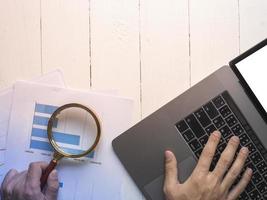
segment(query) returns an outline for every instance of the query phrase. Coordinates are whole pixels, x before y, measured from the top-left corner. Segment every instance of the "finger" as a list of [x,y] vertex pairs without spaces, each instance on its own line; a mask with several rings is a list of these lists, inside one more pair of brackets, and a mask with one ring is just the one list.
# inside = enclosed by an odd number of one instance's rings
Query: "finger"
[[222,187],[224,191],[226,191],[231,187],[235,180],[237,178],[241,171],[248,156],[248,154],[249,152],[247,147],[242,147],[237,157],[232,166],[226,175],[222,182]]
[[11,178],[18,174],[17,170],[13,169],[12,169],[10,170],[9,170],[4,179],[2,183],[1,188],[5,187],[7,184],[9,182],[13,179]]
[[239,139],[237,136],[233,136],[229,141],[226,147],[221,155],[219,160],[217,163],[215,168],[213,172],[215,176],[216,175],[220,180],[224,175],[226,171],[227,171],[231,164],[233,160],[237,149],[239,144]]
[[59,184],[57,172],[58,171],[54,170],[49,174],[47,181],[47,186],[45,190],[45,195],[47,200],[56,200],[57,198],[59,186]]
[[11,187],[10,183],[11,183],[14,177],[18,174],[17,170],[13,169],[11,169],[6,175],[2,183],[1,188],[1,195],[2,199],[8,199],[11,194],[12,194],[13,187]]
[[214,131],[210,136],[207,143],[206,144],[202,152],[197,165],[194,171],[196,171],[196,172],[200,170],[201,171],[208,172],[214,155],[218,144],[220,140],[221,135],[219,131]]
[[40,180],[42,173],[43,169],[44,171],[48,165],[48,163],[44,162],[34,162],[29,165],[28,171],[26,179],[26,187],[33,188],[35,188],[37,190],[41,190],[40,187]]
[[228,196],[227,200],[234,200],[238,198],[239,196],[245,189],[251,179],[252,175],[252,171],[249,167],[244,173],[241,179],[237,185],[232,189],[228,195]]
[[174,186],[179,182],[177,178],[178,171],[177,168],[177,162],[174,154],[170,151],[166,151],[165,154],[165,172],[164,189],[165,191],[168,190]]

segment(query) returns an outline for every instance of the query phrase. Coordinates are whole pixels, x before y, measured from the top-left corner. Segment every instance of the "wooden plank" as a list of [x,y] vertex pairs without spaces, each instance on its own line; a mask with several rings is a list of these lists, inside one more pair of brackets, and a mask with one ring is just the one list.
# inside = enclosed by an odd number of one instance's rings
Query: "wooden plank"
[[238,55],[239,51],[238,12],[238,1],[226,0],[222,1],[206,0],[201,1],[197,0],[190,0],[190,19],[191,53],[191,66],[192,72],[191,76],[192,84],[196,83],[217,69],[224,65],[227,65],[230,60]]
[[41,55],[40,50],[40,2],[36,0],[19,1],[15,0],[9,0],[7,1],[0,1],[0,70],[0,88],[8,86],[12,83],[17,79],[29,79],[33,77],[41,74],[40,55]]
[[103,89],[108,88],[117,89],[120,95],[124,95],[133,99],[135,103],[134,116],[134,122],[139,121],[141,116],[140,109],[140,77],[139,54],[139,47],[138,4],[138,0],[118,0],[114,1],[104,0],[91,0],[91,45],[92,53],[91,51],[92,71],[92,87],[95,89]]
[[265,0],[252,0],[254,1],[247,0],[243,0],[239,2],[240,12],[240,48],[241,52],[242,52],[248,49],[267,37],[267,1]]
[[140,14],[141,12],[141,54],[142,84],[142,99],[143,117],[145,117],[184,91],[189,87],[190,68],[189,67],[189,50],[188,1],[184,0],[177,1],[177,0],[158,1],[150,0],[141,1]]
[[90,88],[90,62],[89,39],[89,0],[41,0],[41,17],[42,39],[42,65],[45,72],[49,71],[55,68],[61,68],[68,86],[80,88]]

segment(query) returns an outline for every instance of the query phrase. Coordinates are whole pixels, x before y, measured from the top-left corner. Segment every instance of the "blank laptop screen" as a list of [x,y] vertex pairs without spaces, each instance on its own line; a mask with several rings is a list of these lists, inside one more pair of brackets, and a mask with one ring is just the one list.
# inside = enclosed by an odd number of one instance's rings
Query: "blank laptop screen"
[[235,64],[239,71],[242,75],[246,81],[265,110],[266,112],[267,110],[267,46],[264,46],[264,47],[258,50],[249,56],[239,62]]

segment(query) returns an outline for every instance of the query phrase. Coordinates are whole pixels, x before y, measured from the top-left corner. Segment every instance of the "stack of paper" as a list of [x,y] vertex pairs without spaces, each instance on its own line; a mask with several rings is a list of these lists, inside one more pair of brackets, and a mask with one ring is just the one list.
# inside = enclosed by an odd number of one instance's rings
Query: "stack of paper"
[[112,149],[111,144],[112,139],[130,127],[132,119],[133,101],[126,98],[101,92],[73,90],[65,87],[64,80],[61,72],[57,70],[38,78],[31,82],[19,81],[14,84],[11,88],[6,89],[0,93],[0,174],[2,178],[9,169],[14,168],[18,170],[25,170],[31,162],[40,161],[50,161],[54,152],[49,151],[51,149],[39,144],[38,142],[49,145],[47,138],[39,138],[34,135],[34,118],[36,113],[48,116],[52,114],[51,110],[68,103],[79,103],[92,108],[98,115],[100,119],[102,127],[102,136],[99,144],[96,150],[98,152],[93,157],[87,158],[82,162],[71,160],[63,159],[57,167],[60,182],[59,199],[64,200],[72,199],[73,200],[85,199],[90,200],[121,199],[121,192],[123,179],[125,172],[115,155]]

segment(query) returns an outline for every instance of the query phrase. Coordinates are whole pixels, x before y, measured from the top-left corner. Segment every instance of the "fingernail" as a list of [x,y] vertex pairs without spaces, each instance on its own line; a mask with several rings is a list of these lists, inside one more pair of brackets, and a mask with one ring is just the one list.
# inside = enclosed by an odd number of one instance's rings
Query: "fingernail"
[[248,175],[252,175],[253,171],[251,168],[247,168],[247,173]]
[[219,137],[221,136],[221,133],[218,131],[214,131],[213,134],[214,136]]
[[239,142],[239,138],[237,136],[233,136],[232,139],[233,141],[238,142]]
[[172,159],[172,152],[170,151],[165,151],[165,155],[166,161],[171,161]]
[[248,152],[248,148],[246,147],[242,147],[241,149],[242,153],[243,153],[247,154]]

